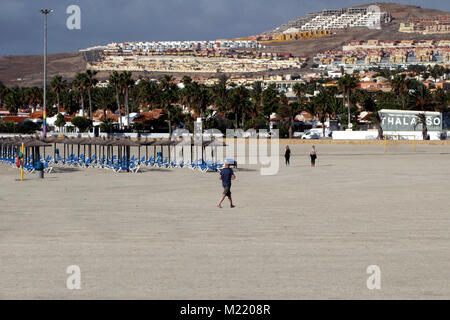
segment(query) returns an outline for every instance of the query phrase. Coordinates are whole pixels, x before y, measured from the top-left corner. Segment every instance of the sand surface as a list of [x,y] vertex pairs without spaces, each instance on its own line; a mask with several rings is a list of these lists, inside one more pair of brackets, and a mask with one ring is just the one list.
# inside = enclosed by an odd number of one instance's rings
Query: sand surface
[[[318,167],[310,168],[308,161],[309,145],[294,145],[290,168],[282,163],[276,176],[261,176],[257,165],[243,165],[232,188],[236,208],[230,209],[226,201],[223,210],[214,206],[222,190],[216,173],[195,172],[188,169],[169,169],[147,168],[139,174],[115,173],[100,169],[71,169],[57,168],[42,181],[26,174],[24,182],[17,181],[19,171],[0,163],[0,299],[19,298],[55,299],[292,299],[450,299],[450,289],[449,146],[418,146],[415,154],[410,146],[390,146],[386,154],[380,145],[318,145]],[[81,290],[67,290],[66,285],[66,267],[77,264],[81,269]],[[381,269],[381,290],[369,290],[366,286],[368,265],[378,265]]]

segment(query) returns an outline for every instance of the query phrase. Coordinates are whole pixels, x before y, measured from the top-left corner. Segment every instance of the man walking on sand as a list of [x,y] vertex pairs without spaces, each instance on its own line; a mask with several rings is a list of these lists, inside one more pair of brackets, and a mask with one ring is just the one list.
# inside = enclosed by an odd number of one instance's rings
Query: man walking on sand
[[230,202],[230,207],[232,208],[236,207],[233,204],[231,194],[231,180],[237,179],[236,178],[233,171],[230,167],[230,163],[227,161],[225,164],[225,168],[220,171],[220,180],[222,180],[222,185],[224,189],[223,193],[219,202],[216,207],[222,208],[221,204],[224,200],[227,196]]

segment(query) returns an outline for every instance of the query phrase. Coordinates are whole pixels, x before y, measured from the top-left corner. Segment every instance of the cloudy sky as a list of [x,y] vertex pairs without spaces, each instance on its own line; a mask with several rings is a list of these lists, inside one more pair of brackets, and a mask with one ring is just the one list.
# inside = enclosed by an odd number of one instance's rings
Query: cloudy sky
[[[166,40],[210,40],[256,34],[269,30],[289,20],[312,11],[317,11],[327,8],[337,8],[366,3],[370,1],[338,0],[68,0],[0,0],[0,55],[14,55],[37,54],[42,53],[43,19],[38,9],[51,8],[55,10],[48,18],[49,29],[48,34],[48,49],[50,53],[75,51],[79,49],[111,42]],[[67,6],[77,4],[81,10],[81,30],[68,30],[65,22],[69,16],[66,12]],[[450,11],[450,0],[401,0],[396,2],[418,5],[424,7]]]

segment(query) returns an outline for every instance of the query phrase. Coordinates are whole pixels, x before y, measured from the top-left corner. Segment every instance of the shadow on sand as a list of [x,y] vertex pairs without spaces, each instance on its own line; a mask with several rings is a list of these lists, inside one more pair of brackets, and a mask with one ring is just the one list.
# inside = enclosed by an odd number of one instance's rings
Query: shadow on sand
[[237,172],[252,172],[259,171],[259,169],[255,169],[245,168],[240,167],[235,169],[233,169]]
[[173,170],[166,168],[143,168],[141,167],[138,172],[138,173],[143,172],[141,173],[148,172],[155,172],[153,171],[160,172],[173,172]]
[[51,174],[52,173],[68,173],[82,171],[78,168],[68,167],[53,167]]

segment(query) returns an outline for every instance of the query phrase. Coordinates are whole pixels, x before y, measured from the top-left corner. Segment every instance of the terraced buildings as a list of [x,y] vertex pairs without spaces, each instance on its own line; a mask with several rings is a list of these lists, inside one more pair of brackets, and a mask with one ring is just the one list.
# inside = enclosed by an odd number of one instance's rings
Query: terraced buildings
[[230,73],[257,72],[271,70],[301,68],[305,61],[301,58],[296,58],[288,53],[274,53],[258,51],[264,46],[255,41],[243,40],[219,40],[215,41],[188,41],[142,42],[113,43],[101,48],[102,52],[98,60],[89,62],[88,68],[99,71],[137,71],[160,72],[207,73],[214,73],[221,72]]
[[352,41],[346,45],[340,50],[328,51],[318,54],[313,58],[314,62],[324,69],[332,69],[338,67],[351,67],[378,66],[395,67],[400,65],[417,64],[421,64],[432,65],[437,64],[450,65],[450,40],[379,40],[374,39],[366,41],[360,41],[356,40]]
[[446,34],[450,33],[450,15],[438,15],[440,16],[418,18],[414,19],[410,19],[405,22],[400,23],[399,32],[409,33],[430,34]]
[[391,17],[390,13],[376,10],[374,6],[369,7],[345,8],[339,9],[329,9],[318,12],[308,13],[306,16],[300,17],[285,24],[271,31],[267,32],[268,34],[275,33],[288,33],[312,30],[335,30],[360,27],[370,27],[373,22],[380,21],[380,23],[387,23],[391,21]]

